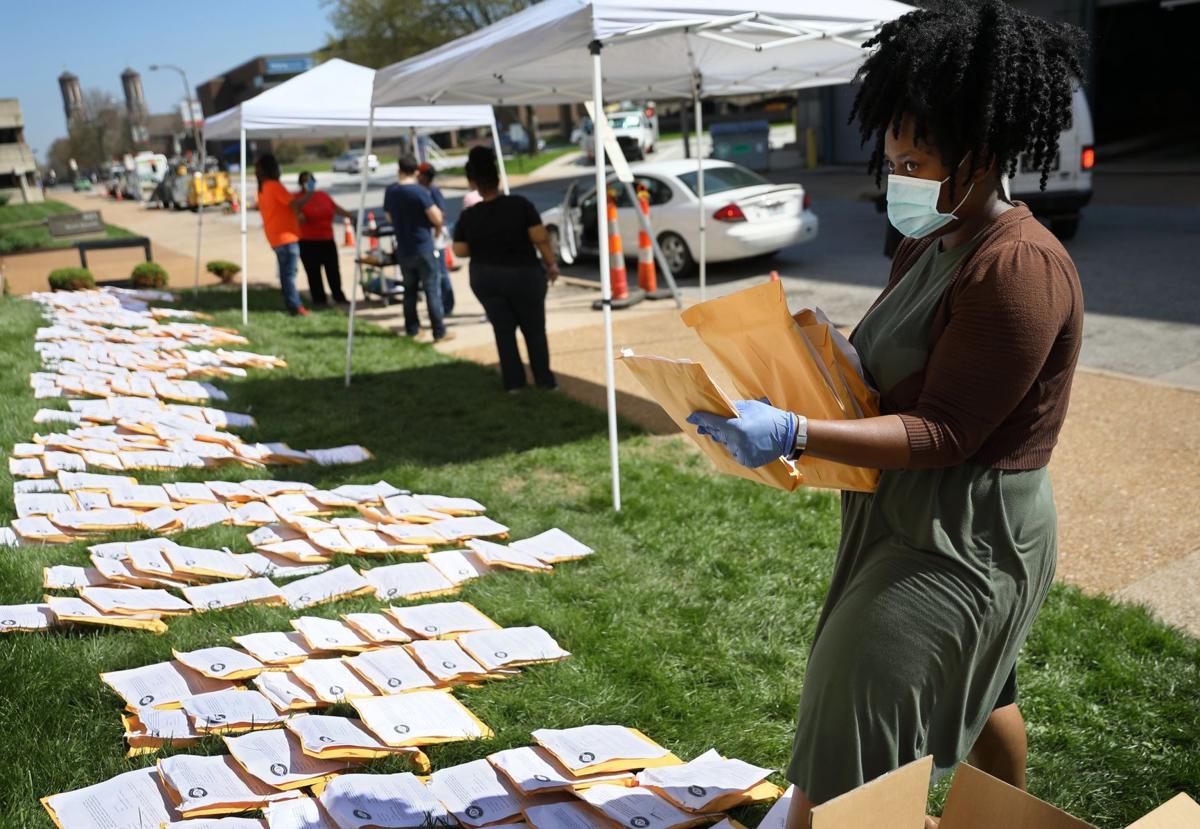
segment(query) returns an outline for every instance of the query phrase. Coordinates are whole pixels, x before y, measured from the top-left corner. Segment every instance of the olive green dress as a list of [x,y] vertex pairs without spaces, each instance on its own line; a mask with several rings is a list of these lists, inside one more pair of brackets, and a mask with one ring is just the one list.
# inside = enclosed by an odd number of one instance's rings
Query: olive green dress
[[[1056,517],[1047,470],[1007,471],[964,463],[954,467],[883,471],[876,493],[845,492],[842,497],[842,534],[829,593],[818,623],[802,689],[793,754],[786,776],[814,802],[823,802],[916,758],[932,753],[937,775],[947,772],[966,757],[991,711],[1016,701],[1016,658],[1052,582],[1056,555]],[[894,288],[862,321],[852,338],[868,374],[882,393],[926,366],[931,319],[955,268],[978,243],[978,237],[949,251],[933,243]]]

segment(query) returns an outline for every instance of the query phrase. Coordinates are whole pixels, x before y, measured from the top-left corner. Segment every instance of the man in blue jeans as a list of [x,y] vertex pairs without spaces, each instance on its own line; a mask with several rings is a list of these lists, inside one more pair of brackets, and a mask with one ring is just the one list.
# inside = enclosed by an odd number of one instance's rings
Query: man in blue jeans
[[403,301],[406,333],[410,338],[419,334],[420,322],[417,312],[417,289],[423,288],[434,342],[450,338],[444,322],[439,271],[435,257],[434,234],[442,231],[443,213],[434,203],[429,192],[417,182],[418,162],[410,155],[400,158],[398,182],[388,187],[384,197],[384,211],[395,232],[396,255],[402,274],[405,292]]
[[[449,318],[452,314],[455,302],[454,292],[447,265],[446,246],[437,235],[434,236],[435,254],[439,275],[439,280],[444,316]],[[417,179],[419,184],[427,189],[436,207],[441,210],[444,218],[446,213],[446,205],[444,196],[438,187],[433,183],[436,173],[436,169],[426,161],[418,165]]]

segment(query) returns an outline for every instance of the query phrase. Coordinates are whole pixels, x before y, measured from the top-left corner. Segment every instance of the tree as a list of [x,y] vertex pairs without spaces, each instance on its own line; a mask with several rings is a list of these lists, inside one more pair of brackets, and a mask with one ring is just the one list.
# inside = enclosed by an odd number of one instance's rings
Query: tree
[[378,68],[425,52],[453,39],[481,28],[532,4],[529,0],[323,0],[331,9],[329,18],[335,32],[319,52],[322,58],[337,57],[374,68]]
[[69,159],[74,158],[81,170],[102,169],[112,157],[121,155],[134,149],[128,122],[123,108],[112,95],[100,89],[88,89],[83,96],[83,116],[70,126],[67,137],[58,139],[52,144],[47,153],[48,162],[64,175],[69,172]]

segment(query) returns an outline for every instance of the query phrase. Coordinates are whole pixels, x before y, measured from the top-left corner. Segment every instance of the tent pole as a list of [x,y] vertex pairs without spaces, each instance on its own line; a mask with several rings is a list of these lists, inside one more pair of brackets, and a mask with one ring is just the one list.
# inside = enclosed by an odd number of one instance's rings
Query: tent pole
[[703,123],[699,81],[698,78],[694,88],[693,95],[696,135],[697,180],[697,194],[699,202],[699,282],[700,300],[705,302],[706,296],[706,211],[704,206],[705,190],[703,162],[704,158],[703,147]]
[[[198,199],[197,210],[197,229],[196,252],[194,267],[194,275],[193,298],[198,297],[200,282],[200,261],[202,253],[202,236],[204,205],[204,195]],[[206,140],[202,137],[199,149],[201,180],[205,193],[207,189],[205,148]]]
[[592,55],[593,73],[593,97],[595,132],[595,180],[599,259],[605,344],[606,399],[610,448],[613,506],[615,511],[621,510],[617,421],[616,412],[614,350],[612,324],[612,291],[609,267],[606,172],[603,141],[600,131],[605,125],[604,118],[602,79],[601,44],[597,39],[588,46]]
[[509,195],[509,184],[506,171],[505,161],[503,157],[499,136],[498,129],[495,119],[494,108],[493,109],[493,117],[490,126],[494,149],[497,157],[501,187],[502,191],[505,195]]
[[352,286],[346,350],[346,358],[344,383],[346,388],[350,387],[356,301],[360,283],[362,244],[362,235],[364,223],[365,203],[369,171],[369,166],[366,162],[371,153],[375,112],[373,104],[370,110],[365,140],[362,170],[360,181],[359,206],[355,239],[355,262],[353,272],[354,281]]
[[240,131],[240,160],[239,164],[240,186],[239,204],[240,220],[241,286],[242,321],[244,326],[248,324],[248,303],[247,268],[248,264],[247,247],[247,187],[246,176],[247,154],[247,142],[246,131],[243,127]]

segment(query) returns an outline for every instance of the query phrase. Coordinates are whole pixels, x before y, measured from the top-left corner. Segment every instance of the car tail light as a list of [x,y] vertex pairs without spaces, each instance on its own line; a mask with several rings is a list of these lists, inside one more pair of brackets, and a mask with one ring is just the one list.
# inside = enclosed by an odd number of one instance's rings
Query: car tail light
[[746,216],[738,204],[734,203],[730,203],[716,211],[713,215],[714,220],[725,222],[737,222],[746,221]]
[[1095,161],[1095,150],[1093,145],[1086,145],[1082,148],[1081,155],[1081,169],[1085,171],[1090,170],[1094,167]]
[[802,204],[802,209],[806,210],[810,209],[811,205],[811,198],[807,191],[804,194]]

